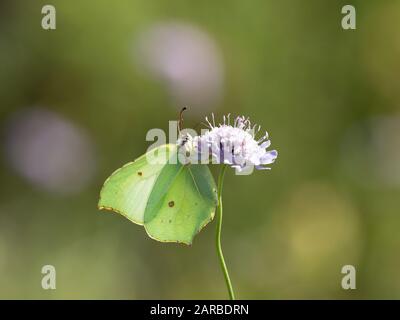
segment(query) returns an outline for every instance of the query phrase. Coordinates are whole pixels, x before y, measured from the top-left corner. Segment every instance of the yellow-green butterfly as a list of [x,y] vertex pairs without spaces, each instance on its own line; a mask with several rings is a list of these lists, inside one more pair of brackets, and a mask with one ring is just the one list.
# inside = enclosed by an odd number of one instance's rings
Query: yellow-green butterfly
[[178,146],[173,144],[167,144],[154,149],[130,163],[117,170],[106,180],[100,193],[99,208],[113,211],[119,213],[135,223],[143,226],[150,237],[161,242],[175,242],[191,244],[194,237],[205,225],[213,219],[217,202],[217,193],[215,183],[207,165],[197,164],[189,164],[173,163],[172,159],[177,157]]

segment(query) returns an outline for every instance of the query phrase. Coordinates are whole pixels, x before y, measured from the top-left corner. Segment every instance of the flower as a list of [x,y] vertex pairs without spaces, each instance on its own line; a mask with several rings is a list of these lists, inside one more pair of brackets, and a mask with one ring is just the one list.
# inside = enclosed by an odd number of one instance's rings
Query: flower
[[267,151],[266,149],[271,145],[267,131],[259,140],[255,137],[260,130],[260,126],[252,125],[249,119],[242,116],[236,117],[231,126],[230,121],[230,114],[223,117],[223,123],[216,126],[214,116],[212,113],[212,124],[206,116],[207,123],[210,130],[199,136],[193,137],[187,135],[183,142],[186,151],[192,154],[191,159],[197,156],[211,158],[212,163],[221,163],[229,165],[233,168],[240,172],[253,166],[257,169],[261,170],[270,169],[267,165],[274,162],[278,154],[276,150]]

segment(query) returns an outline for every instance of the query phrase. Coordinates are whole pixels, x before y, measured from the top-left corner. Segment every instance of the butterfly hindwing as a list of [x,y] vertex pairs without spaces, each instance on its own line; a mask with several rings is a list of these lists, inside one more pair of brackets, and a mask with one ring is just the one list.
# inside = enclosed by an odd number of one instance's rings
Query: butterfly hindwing
[[148,206],[145,215],[145,228],[150,237],[163,242],[181,242],[187,244],[191,244],[194,236],[209,222],[213,219],[217,202],[216,189],[214,182],[208,167],[203,165],[188,165],[184,166],[179,164],[173,168],[165,167],[160,175],[148,200]]

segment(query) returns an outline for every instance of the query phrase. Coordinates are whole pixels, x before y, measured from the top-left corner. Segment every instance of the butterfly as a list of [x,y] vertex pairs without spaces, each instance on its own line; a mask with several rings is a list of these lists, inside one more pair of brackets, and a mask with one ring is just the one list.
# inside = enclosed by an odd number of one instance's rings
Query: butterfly
[[[176,160],[180,146],[176,144],[166,144],[153,149],[132,162],[126,164],[118,169],[107,178],[100,192],[98,208],[113,211],[122,215],[131,221],[139,225],[143,225],[150,238],[163,242],[176,242],[191,245],[195,235],[214,218],[217,202],[217,191],[214,179],[207,165],[201,164],[183,164]],[[180,114],[179,129],[181,131],[183,122],[182,110]]]

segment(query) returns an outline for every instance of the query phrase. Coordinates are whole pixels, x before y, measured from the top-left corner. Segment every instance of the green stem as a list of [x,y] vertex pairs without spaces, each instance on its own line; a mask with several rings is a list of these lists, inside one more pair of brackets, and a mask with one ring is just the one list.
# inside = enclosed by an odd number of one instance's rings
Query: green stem
[[231,300],[235,300],[235,295],[232,286],[227,267],[224,258],[221,245],[221,237],[222,219],[223,213],[222,196],[223,182],[226,169],[227,165],[223,165],[219,174],[218,181],[218,198],[217,219],[216,242],[216,246],[218,255],[220,262],[221,267],[224,274],[224,276],[228,290],[229,294]]

